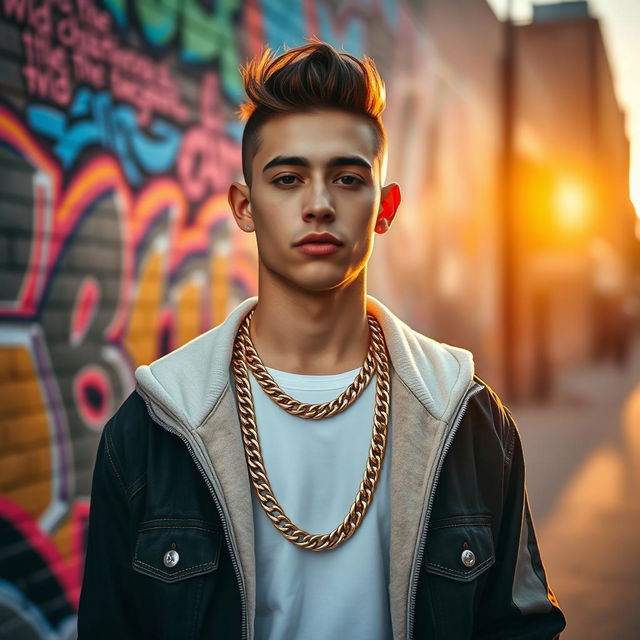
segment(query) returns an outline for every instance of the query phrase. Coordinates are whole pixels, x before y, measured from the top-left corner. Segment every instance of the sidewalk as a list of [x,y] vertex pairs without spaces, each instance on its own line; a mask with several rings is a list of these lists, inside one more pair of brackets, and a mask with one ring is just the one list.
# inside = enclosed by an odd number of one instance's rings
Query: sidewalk
[[636,340],[627,369],[619,370],[611,363],[574,370],[559,378],[553,400],[543,406],[515,405],[511,407],[523,439],[527,464],[527,484],[542,555],[551,585],[569,622],[562,640],[637,640],[640,636],[640,554],[636,548],[640,539],[640,342]]

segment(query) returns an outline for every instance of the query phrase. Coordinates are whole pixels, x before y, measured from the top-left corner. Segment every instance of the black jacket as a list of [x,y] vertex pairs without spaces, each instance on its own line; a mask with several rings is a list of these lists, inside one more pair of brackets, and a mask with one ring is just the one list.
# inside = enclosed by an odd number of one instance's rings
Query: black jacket
[[[224,324],[137,373],[138,387],[106,425],[100,442],[93,479],[88,545],[78,621],[79,640],[141,638],[252,638],[255,583],[250,490],[228,370],[231,338],[255,298],[237,308]],[[392,540],[389,593],[394,638],[457,639],[556,639],[566,623],[544,574],[526,497],[523,455],[519,435],[510,414],[490,388],[472,373],[468,352],[438,343],[413,332],[371,297],[368,306],[381,321],[392,363],[391,439]],[[165,565],[165,554],[174,549],[180,558],[173,568]],[[474,553],[466,564],[461,561],[463,550]]]

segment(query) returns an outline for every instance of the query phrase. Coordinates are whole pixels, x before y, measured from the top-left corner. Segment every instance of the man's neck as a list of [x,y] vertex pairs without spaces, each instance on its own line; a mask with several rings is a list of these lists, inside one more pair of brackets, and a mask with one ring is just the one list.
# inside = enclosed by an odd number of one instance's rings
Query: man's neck
[[274,284],[259,287],[258,303],[252,320],[251,334],[255,347],[265,366],[292,373],[311,375],[324,375],[340,373],[361,367],[367,352],[369,341],[369,332],[366,314],[366,277],[363,273],[362,279],[343,288],[320,293],[296,290]]

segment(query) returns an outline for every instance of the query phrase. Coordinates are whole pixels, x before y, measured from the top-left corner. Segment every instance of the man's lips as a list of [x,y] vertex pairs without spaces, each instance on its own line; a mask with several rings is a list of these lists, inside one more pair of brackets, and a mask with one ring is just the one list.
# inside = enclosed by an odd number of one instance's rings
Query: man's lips
[[340,245],[329,243],[320,243],[314,242],[312,243],[308,243],[297,245],[297,249],[303,253],[310,255],[314,255],[318,256],[323,255],[328,255],[334,253],[340,249]]
[[324,233],[314,233],[308,234],[299,241],[292,245],[297,248],[304,254],[317,256],[328,255],[336,252],[344,243],[330,233]]
[[337,246],[341,246],[343,242],[333,235],[324,231],[323,233],[311,233],[306,235],[300,240],[294,243],[293,247],[310,244],[328,244]]

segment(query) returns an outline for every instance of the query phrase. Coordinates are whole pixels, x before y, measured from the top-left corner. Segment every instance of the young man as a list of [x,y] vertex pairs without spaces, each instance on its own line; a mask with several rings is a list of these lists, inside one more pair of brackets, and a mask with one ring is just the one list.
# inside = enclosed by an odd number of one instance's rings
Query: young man
[[474,375],[472,354],[417,334],[366,292],[366,267],[375,235],[388,231],[401,201],[398,184],[384,184],[387,141],[380,117],[384,107],[384,86],[374,66],[316,41],[276,58],[269,52],[243,69],[248,100],[244,107],[243,168],[246,184],[232,183],[228,200],[240,229],[256,235],[259,260],[259,295],[237,306],[224,323],[136,373],[137,388],[104,428],[94,474],[86,565],[79,615],[80,638],[170,638],[371,639],[556,638],[565,622],[546,580],[527,503],[522,449],[514,421],[490,388]]

